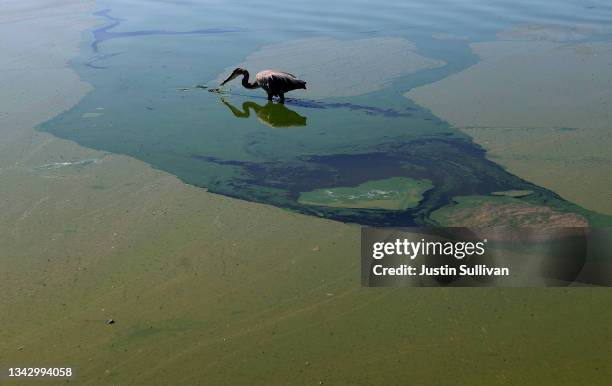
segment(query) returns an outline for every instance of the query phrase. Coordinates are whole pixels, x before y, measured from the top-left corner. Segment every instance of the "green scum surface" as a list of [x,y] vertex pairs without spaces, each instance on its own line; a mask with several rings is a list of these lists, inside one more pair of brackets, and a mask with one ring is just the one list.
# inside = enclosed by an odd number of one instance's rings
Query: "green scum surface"
[[[217,4],[182,1],[101,1],[118,24],[96,38],[94,51],[90,39],[73,66],[95,89],[80,103],[40,128],[68,142],[37,133],[12,148],[27,149],[41,161],[20,169],[12,159],[1,172],[3,271],[1,291],[0,363],[72,365],[78,370],[77,384],[348,385],[460,384],[465,385],[606,385],[610,378],[610,293],[595,289],[471,289],[375,289],[359,287],[359,227],[314,216],[372,225],[499,223],[510,212],[523,214],[521,224],[555,218],[609,225],[609,217],[590,212],[499,167],[471,139],[402,95],[406,90],[459,72],[477,61],[467,46],[470,40],[491,39],[509,23],[498,19],[510,14],[480,3],[481,9],[446,7],[428,1],[415,8],[402,1],[372,4],[346,1],[302,3],[237,2]],[[227,66],[270,44],[315,36],[331,36],[340,41],[358,40],[366,36],[399,36],[415,43],[421,56],[446,61],[446,66],[427,69],[376,85],[377,91],[365,95],[317,100],[296,95],[283,107],[268,107],[261,95],[234,88],[221,95],[192,86],[217,77]],[[315,206],[298,202],[302,193],[389,181],[432,181],[417,205],[401,210]],[[534,20],[573,18],[583,21],[599,18],[605,9],[554,3],[528,6]],[[347,75],[334,63],[326,68],[337,77],[352,77],[348,84],[368,82],[369,68]],[[496,191],[529,190],[534,193],[520,198],[490,196]],[[439,40],[430,37],[440,29],[456,38]],[[355,64],[376,62],[359,56]],[[77,163],[92,158],[101,162]],[[515,14],[511,22],[526,18]]]

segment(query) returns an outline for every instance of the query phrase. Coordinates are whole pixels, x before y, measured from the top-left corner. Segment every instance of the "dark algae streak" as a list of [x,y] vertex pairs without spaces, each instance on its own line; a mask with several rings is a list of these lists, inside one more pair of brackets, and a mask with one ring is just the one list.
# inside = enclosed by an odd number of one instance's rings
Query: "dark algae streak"
[[148,30],[128,31],[124,32],[112,31],[120,25],[123,19],[115,17],[111,15],[111,9],[104,9],[94,13],[94,15],[105,18],[111,23],[109,24],[94,30],[92,32],[94,39],[90,46],[94,52],[98,52],[99,45],[108,40],[113,39],[154,35],[198,35],[215,34],[242,31],[241,29],[235,28],[211,28],[182,31],[176,31],[156,29]]

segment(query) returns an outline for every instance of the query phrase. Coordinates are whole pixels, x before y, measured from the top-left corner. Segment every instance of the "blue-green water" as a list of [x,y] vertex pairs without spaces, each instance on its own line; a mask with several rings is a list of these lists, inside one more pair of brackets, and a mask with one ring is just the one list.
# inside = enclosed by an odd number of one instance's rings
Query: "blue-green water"
[[[608,24],[612,10],[605,2],[560,1],[422,1],[414,2],[322,1],[304,2],[242,1],[232,2],[210,1],[99,1],[97,14],[102,25],[88,32],[80,56],[72,65],[95,89],[76,106],[44,125],[41,129],[91,148],[132,156],[193,184],[224,195],[275,205],[308,214],[371,225],[405,225],[430,223],[431,212],[452,202],[452,197],[489,194],[507,190],[533,190],[525,200],[583,214],[594,220],[600,217],[568,203],[555,194],[512,175],[485,158],[485,152],[463,134],[402,95],[411,88],[435,81],[472,66],[479,59],[470,51],[469,42],[494,40],[496,33],[521,23],[547,24],[598,30],[590,39],[606,39],[611,32]],[[307,98],[296,92],[288,95],[286,106],[268,105],[261,90],[242,90],[235,84],[231,92],[221,95],[193,85],[211,83],[225,68],[241,62],[246,56],[268,45],[324,36],[346,41],[375,37],[400,37],[415,43],[419,55],[447,63],[442,67],[426,69],[394,80],[380,90],[350,97]],[[358,186],[364,182],[402,176],[434,183],[418,206],[404,211],[339,208],[299,204],[300,193],[326,188]],[[355,77],[355,82],[368,74],[343,74],[341,68],[333,68],[343,77]]]

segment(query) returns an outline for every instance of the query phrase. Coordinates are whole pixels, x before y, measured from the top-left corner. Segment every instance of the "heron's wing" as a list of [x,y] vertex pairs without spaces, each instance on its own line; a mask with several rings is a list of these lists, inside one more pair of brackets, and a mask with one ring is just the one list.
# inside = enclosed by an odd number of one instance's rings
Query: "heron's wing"
[[272,92],[284,93],[296,89],[305,87],[305,82],[296,78],[293,74],[279,71],[267,70],[259,72],[256,76],[257,83],[262,87]]

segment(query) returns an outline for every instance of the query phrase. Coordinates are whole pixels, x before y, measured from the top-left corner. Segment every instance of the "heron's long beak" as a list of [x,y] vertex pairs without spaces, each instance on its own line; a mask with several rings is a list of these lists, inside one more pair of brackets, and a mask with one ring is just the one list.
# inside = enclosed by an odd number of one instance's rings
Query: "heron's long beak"
[[234,72],[226,79],[220,84],[222,86],[226,84],[228,82],[236,78],[239,74]]

